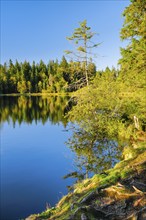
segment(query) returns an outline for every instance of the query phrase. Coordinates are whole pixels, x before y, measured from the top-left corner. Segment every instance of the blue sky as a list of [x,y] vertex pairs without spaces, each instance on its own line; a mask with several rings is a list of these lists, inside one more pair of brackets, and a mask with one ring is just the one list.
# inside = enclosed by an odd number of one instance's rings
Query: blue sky
[[31,64],[33,60],[38,62],[42,59],[46,63],[52,59],[57,59],[60,61],[62,56],[64,55],[64,50],[72,49],[74,47],[66,40],[66,36],[71,36],[73,32],[74,28],[78,27],[80,22],[86,19],[88,26],[90,26],[93,31],[100,34],[94,39],[95,43],[102,42],[102,43],[96,50],[97,57],[96,60],[97,69],[103,69],[107,66],[111,67],[113,66],[117,67],[117,62],[120,56],[120,47],[126,45],[120,41],[120,30],[123,24],[124,18],[123,20],[122,13],[124,8],[130,4],[130,0],[113,0],[77,1],[42,1],[34,1],[22,0],[12,1],[1,0],[1,63],[7,62],[10,59],[15,62],[15,60],[21,61],[28,60]]

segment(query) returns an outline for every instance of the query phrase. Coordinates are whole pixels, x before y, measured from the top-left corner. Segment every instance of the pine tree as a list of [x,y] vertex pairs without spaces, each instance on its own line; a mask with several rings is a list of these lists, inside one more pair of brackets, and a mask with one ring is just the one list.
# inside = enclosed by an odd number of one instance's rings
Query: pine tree
[[101,44],[95,44],[90,40],[97,34],[91,31],[91,27],[87,26],[87,22],[85,19],[83,22],[79,22],[79,28],[75,28],[74,32],[71,37],[67,37],[67,40],[74,42],[75,45],[77,45],[76,50],[76,51],[65,50],[66,54],[72,54],[74,57],[75,61],[78,61],[84,64],[82,65],[84,73],[84,78],[81,79],[82,83],[86,84],[88,87],[89,83],[89,78],[90,72],[89,74],[88,64],[92,61],[91,56],[93,56],[92,52],[91,54],[91,49],[95,48]]
[[146,46],[146,28],[145,24],[146,20],[145,13],[146,7],[145,0],[132,0],[130,5],[126,8],[123,14],[123,15],[125,19],[123,27],[121,30],[121,39],[123,40],[127,40],[128,44],[126,48],[122,48],[121,51],[122,58],[119,62],[121,65],[121,69],[123,73],[132,72],[137,74],[141,74],[145,72],[146,66],[145,62],[146,58],[146,52],[145,54]]

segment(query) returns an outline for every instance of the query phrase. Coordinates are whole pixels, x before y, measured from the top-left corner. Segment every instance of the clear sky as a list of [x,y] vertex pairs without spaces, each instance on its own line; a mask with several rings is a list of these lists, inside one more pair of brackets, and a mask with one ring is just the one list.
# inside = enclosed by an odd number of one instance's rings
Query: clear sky
[[1,55],[1,63],[8,62],[11,58],[15,63],[15,60],[22,61],[26,60],[32,63],[32,61],[38,62],[42,59],[46,63],[52,59],[57,59],[60,61],[62,56],[64,55],[64,50],[72,49],[72,45],[66,40],[66,36],[71,36],[73,32],[74,28],[78,27],[80,22],[86,19],[88,26],[90,26],[93,31],[100,34],[96,37],[95,43],[102,42],[102,43],[96,50],[97,56],[96,61],[97,69],[103,69],[107,66],[111,67],[113,66],[117,67],[117,62],[120,56],[120,47],[124,45],[120,39],[120,30],[124,21],[122,14],[124,8],[130,4],[130,0],[101,0],[89,1],[85,0],[79,1],[75,0],[73,1],[69,0],[63,1],[42,1],[44,0],[36,1],[20,0],[15,1],[11,0],[1,0]]

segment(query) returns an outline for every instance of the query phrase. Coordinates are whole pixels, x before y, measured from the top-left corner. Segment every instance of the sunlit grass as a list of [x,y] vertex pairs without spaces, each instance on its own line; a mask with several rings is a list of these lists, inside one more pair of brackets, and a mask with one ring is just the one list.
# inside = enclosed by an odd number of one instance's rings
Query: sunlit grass
[[[135,153],[134,153],[132,158],[128,159],[124,159],[115,165],[115,167],[109,170],[107,170],[105,175],[101,174],[97,174],[92,177],[93,178],[83,180],[82,182],[78,182],[78,183],[74,185],[74,191],[63,197],[56,206],[57,207],[47,210],[39,215],[38,215],[40,219],[43,218],[41,219],[49,218],[50,220],[57,219],[61,220],[70,218],[69,217],[69,216],[76,212],[78,210],[79,210],[76,216],[81,215],[81,212],[79,208],[81,205],[82,201],[93,193],[97,194],[99,189],[100,194],[102,194],[111,200],[116,198],[117,199],[126,199],[132,197],[137,196],[137,192],[135,191],[132,193],[127,189],[123,187],[118,187],[120,186],[116,185],[119,181],[120,180],[125,179],[131,177],[136,173],[134,172],[139,172],[144,169],[146,168],[146,145],[143,144],[145,143],[140,143],[137,147]],[[102,202],[97,198],[96,197],[94,202],[97,206],[98,205]],[[131,151],[126,149],[125,155],[131,153],[129,152]],[[102,189],[101,193],[100,189]],[[92,220],[92,216],[91,214],[91,218]]]

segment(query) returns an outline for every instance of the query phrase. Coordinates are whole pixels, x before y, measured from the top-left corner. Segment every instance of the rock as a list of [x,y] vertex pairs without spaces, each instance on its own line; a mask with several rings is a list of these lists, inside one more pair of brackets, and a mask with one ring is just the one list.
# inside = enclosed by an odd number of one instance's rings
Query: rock
[[96,193],[95,192],[91,192],[91,193],[82,199],[80,203],[81,204],[89,202],[93,199],[95,198]]
[[129,184],[135,187],[144,192],[146,192],[146,184],[133,180],[133,181]]
[[96,218],[95,219],[97,218],[97,220],[102,219],[100,220],[104,219],[109,220],[109,218],[105,216],[108,214],[101,208],[97,208],[91,205],[90,204],[87,208],[87,213],[91,213],[89,214],[91,215],[95,218],[92,219]]
[[98,187],[97,187],[96,191],[97,189],[97,192],[103,191],[104,189],[110,186],[109,182],[108,184],[105,184]]
[[146,207],[145,207],[141,209],[138,214],[138,220],[146,220]]
[[[82,216],[81,214],[82,218],[81,220],[88,220],[88,219],[85,215],[86,211],[87,213],[87,208],[84,206],[80,207],[79,206],[69,218],[68,220],[76,220],[78,215],[80,215],[80,213],[84,214]],[[84,218],[83,219],[83,217],[84,217]],[[85,217],[86,217],[86,218],[85,219]]]
[[81,220],[88,220],[88,219],[84,213],[82,213],[81,216]]
[[70,208],[71,210],[71,212],[74,208],[74,204],[71,204]]

